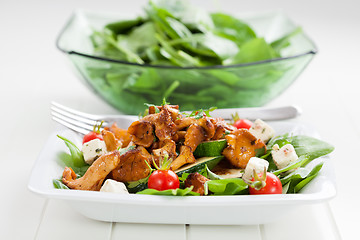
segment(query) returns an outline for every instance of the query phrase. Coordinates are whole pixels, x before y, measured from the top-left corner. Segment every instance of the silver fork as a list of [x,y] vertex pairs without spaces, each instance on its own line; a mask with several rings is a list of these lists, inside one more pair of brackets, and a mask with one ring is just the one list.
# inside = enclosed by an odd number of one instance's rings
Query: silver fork
[[[51,109],[52,119],[57,122],[76,132],[80,133],[84,135],[93,130],[94,126],[100,124],[102,120],[103,122],[101,130],[115,122],[123,128],[129,126],[134,121],[138,120],[139,116],[129,115],[97,115],[86,113],[67,107],[55,102],[51,102]],[[226,120],[230,120],[233,114],[237,112],[240,117],[252,120],[259,118],[268,121],[290,119],[299,116],[301,112],[300,108],[293,106],[286,106],[282,107],[275,107],[271,108],[267,107],[241,108],[217,109],[211,112],[211,117],[221,117]]]
[[99,129],[101,130],[105,127],[110,126],[113,122],[117,122],[121,126],[128,126],[134,121],[138,120],[139,116],[125,115],[99,115],[91,114],[79,111],[62,105],[56,102],[51,102],[51,111],[52,119],[57,122],[66,127],[74,131],[85,135],[86,134],[93,130],[94,126],[99,124],[103,121],[102,127]]

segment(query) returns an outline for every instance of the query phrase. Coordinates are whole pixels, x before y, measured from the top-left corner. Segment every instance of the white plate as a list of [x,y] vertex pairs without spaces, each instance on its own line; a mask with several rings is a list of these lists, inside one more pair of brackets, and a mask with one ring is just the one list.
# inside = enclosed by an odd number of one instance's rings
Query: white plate
[[[56,136],[58,134],[67,138],[79,145],[81,144],[81,137],[68,129],[60,128],[51,134],[34,166],[28,186],[30,190],[47,198],[61,199],[67,202],[78,212],[90,218],[103,221],[122,222],[151,223],[186,224],[215,224],[220,225],[227,224],[261,224],[274,221],[298,206],[306,204],[313,204],[329,200],[336,195],[335,177],[330,157],[326,156],[312,162],[324,161],[325,163],[318,176],[303,189],[301,193],[282,195],[266,195],[252,196],[248,195],[232,196],[189,196],[185,197],[169,196],[139,195],[134,194],[126,195],[100,192],[54,189],[52,180],[61,177],[64,168],[59,164],[57,155],[64,151],[68,151],[63,141]],[[311,126],[291,122],[270,122],[279,135],[290,131],[296,134],[302,134],[315,137],[319,137]]]

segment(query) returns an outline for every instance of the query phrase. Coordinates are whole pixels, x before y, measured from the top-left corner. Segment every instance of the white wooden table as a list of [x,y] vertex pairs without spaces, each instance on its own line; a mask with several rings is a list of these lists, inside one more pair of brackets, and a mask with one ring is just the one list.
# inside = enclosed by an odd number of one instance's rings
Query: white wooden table
[[108,223],[91,220],[80,215],[61,200],[45,199],[30,192],[27,187],[31,169],[48,136],[55,126],[50,117],[50,101],[54,100],[78,109],[95,113],[115,113],[116,111],[97,98],[93,93],[81,84],[68,66],[64,56],[55,48],[55,39],[61,27],[74,9],[83,8],[91,10],[128,12],[135,14],[141,12],[140,7],[147,1],[69,1],[20,1],[0,0],[0,92],[1,114],[0,123],[2,136],[0,140],[1,151],[0,198],[0,239],[34,239],[38,240],[59,239],[157,239],[189,240],[200,239],[277,239],[355,239],[358,233],[360,206],[360,194],[358,190],[358,173],[360,169],[359,149],[360,143],[360,59],[360,23],[359,4],[356,0],[331,1],[289,1],[283,0],[265,1],[243,1],[229,0],[215,1],[197,0],[193,2],[210,10],[222,8],[234,13],[241,11],[248,12],[281,9],[302,26],[319,47],[319,53],[300,77],[287,91],[268,106],[276,106],[294,104],[300,106],[304,111],[299,120],[312,123],[316,127],[323,139],[335,145],[336,151],[331,154],[337,177],[338,196],[329,202],[299,207],[280,221],[265,225],[243,226],[215,226]]

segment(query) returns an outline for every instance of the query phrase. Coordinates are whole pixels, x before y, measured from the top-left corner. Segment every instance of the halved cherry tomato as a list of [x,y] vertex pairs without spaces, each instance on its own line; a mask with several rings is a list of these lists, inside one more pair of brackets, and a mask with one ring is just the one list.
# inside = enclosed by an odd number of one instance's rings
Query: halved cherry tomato
[[150,176],[148,180],[148,188],[155,189],[161,191],[171,189],[175,189],[179,188],[180,182],[179,184],[179,179],[175,172],[171,170],[155,170]]
[[238,119],[238,121],[237,119],[233,125],[234,126],[238,129],[242,128],[249,129],[251,128],[252,124],[252,122],[250,120],[246,119]]
[[84,136],[83,140],[83,144],[92,140],[97,139],[103,140],[103,137],[100,131],[102,124],[103,126],[104,121],[101,121],[101,123],[99,125],[97,124],[94,125],[93,129],[94,130],[90,132]]
[[280,179],[275,175],[273,173],[267,172],[266,175],[266,181],[265,179],[266,184],[265,186],[258,190],[257,190],[253,187],[249,187],[249,192],[251,195],[266,194],[281,194],[282,192],[282,185]]
[[103,136],[99,133],[95,132],[91,131],[93,132],[90,132],[84,136],[83,140],[83,144],[92,140],[97,139],[103,140]]

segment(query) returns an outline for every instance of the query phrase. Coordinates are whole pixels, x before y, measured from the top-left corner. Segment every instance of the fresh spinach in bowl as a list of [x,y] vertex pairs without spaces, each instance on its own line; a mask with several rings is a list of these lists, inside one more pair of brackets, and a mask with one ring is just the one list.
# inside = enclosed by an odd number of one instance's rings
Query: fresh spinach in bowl
[[[100,29],[95,30],[91,36],[91,41],[94,48],[94,55],[101,58],[89,58],[75,54],[69,55],[87,82],[101,97],[121,111],[128,114],[138,114],[144,110],[143,102],[161,103],[163,98],[181,104],[184,110],[190,110],[215,106],[221,108],[254,107],[263,105],[284,91],[300,73],[311,59],[313,54],[300,55],[295,58],[284,59],[281,52],[290,45],[290,40],[301,35],[301,28],[296,28],[290,33],[273,42],[268,42],[262,37],[257,35],[252,27],[243,21],[225,13],[208,13],[202,10],[187,5],[185,1],[163,1],[150,1],[145,8],[145,15],[137,18],[111,22]],[[267,61],[276,58],[282,61]]]
[[198,67],[220,65],[230,65],[261,61],[281,57],[280,51],[289,45],[289,38],[302,30],[298,28],[285,36],[271,43],[266,42],[264,38],[257,35],[253,29],[245,22],[228,14],[222,13],[209,13],[186,4],[186,1],[169,1],[159,0],[150,2],[145,8],[145,16],[132,19],[109,23],[101,30],[95,31],[91,37],[95,52],[99,56],[141,64],[189,67]]

